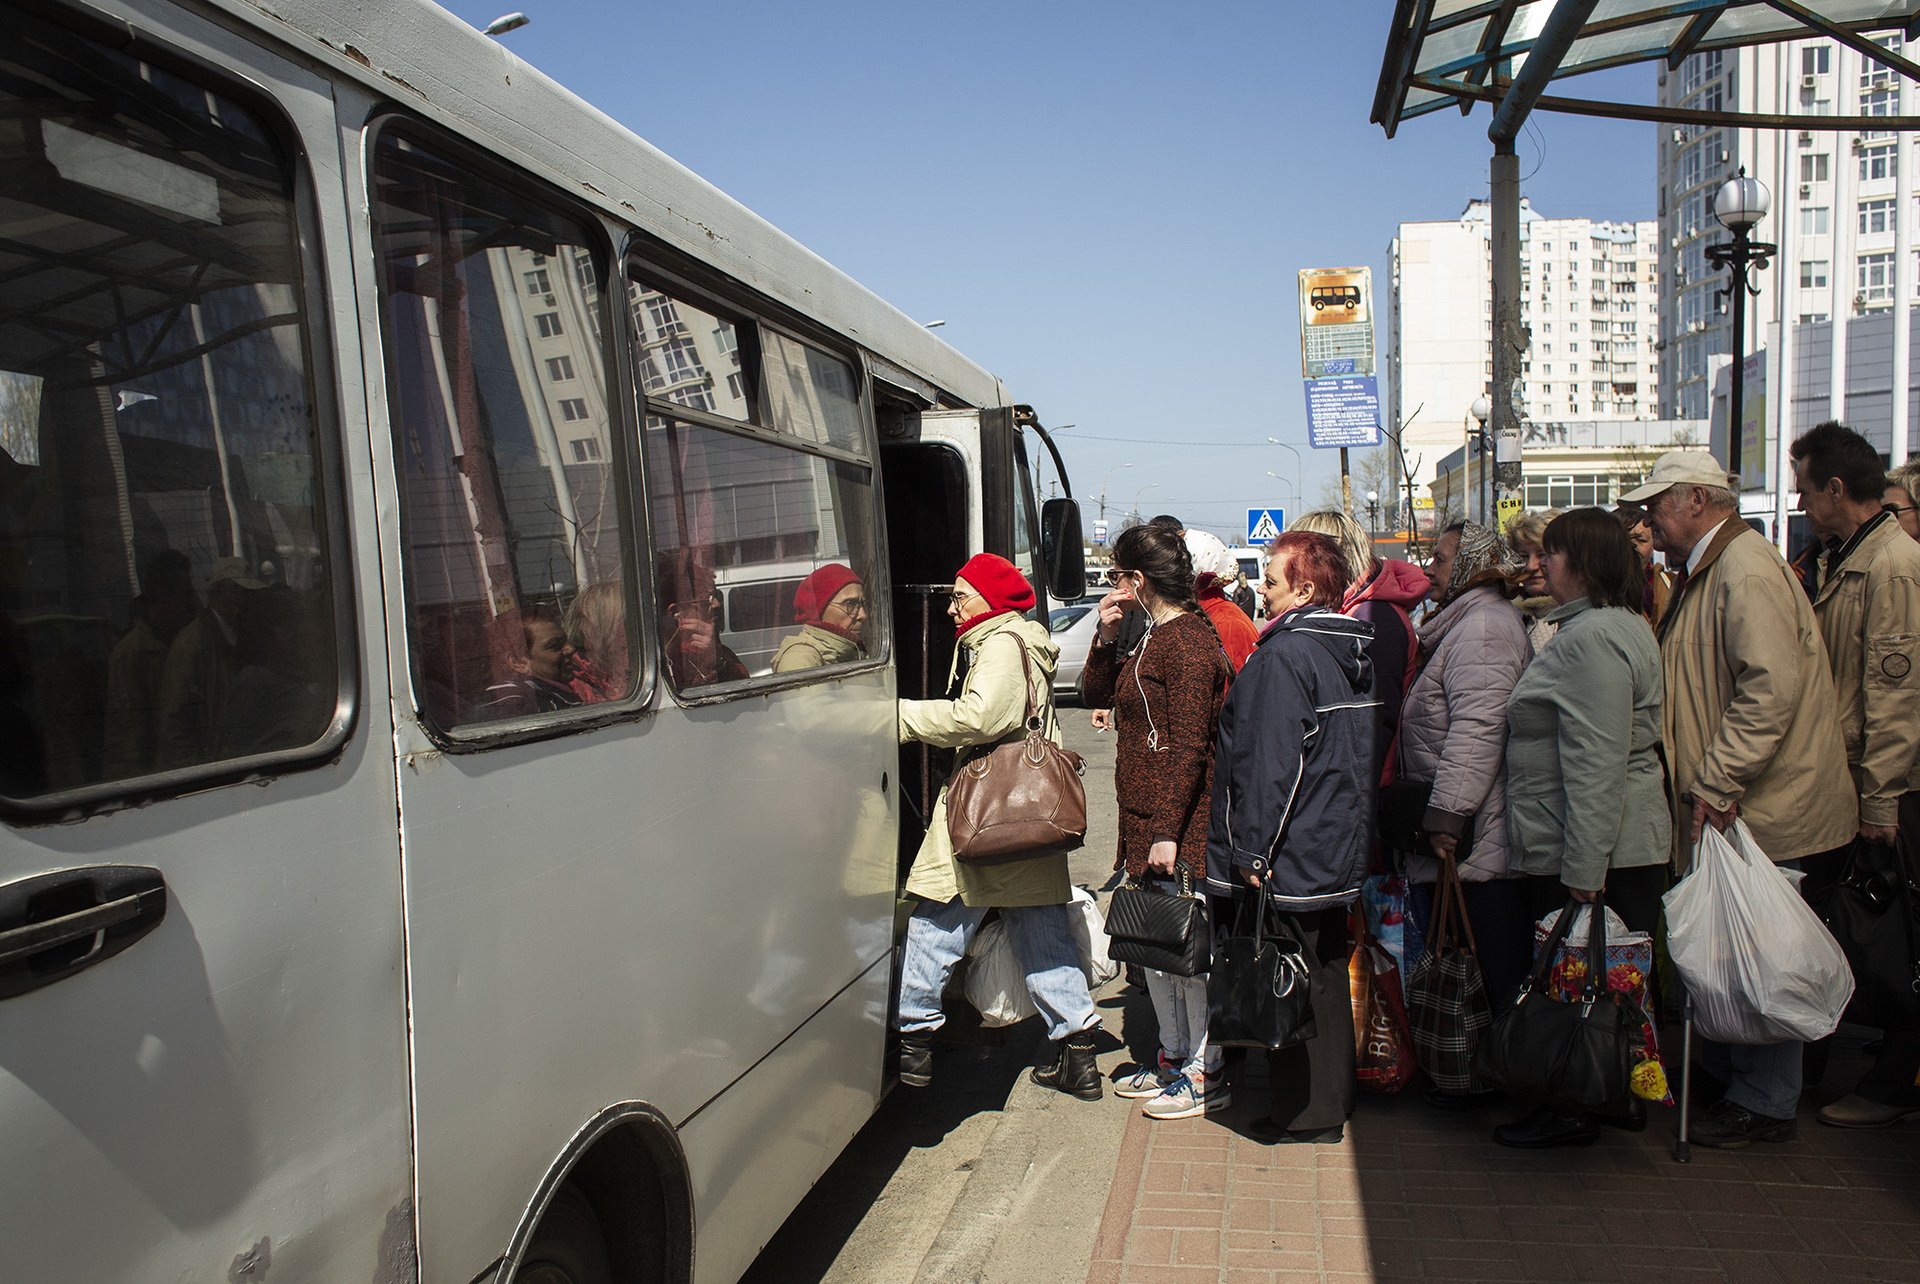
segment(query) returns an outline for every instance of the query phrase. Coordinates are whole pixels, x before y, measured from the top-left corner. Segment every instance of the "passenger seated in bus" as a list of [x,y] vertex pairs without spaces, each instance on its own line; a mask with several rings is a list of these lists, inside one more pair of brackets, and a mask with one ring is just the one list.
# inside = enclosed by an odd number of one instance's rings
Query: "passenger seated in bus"
[[803,580],[794,595],[795,621],[801,625],[800,630],[782,640],[773,658],[772,671],[782,673],[860,660],[867,656],[864,634],[870,611],[865,583],[848,567],[835,561],[818,568]]
[[580,705],[581,700],[570,684],[574,673],[575,654],[558,613],[551,607],[535,604],[508,611],[495,618],[489,626],[496,681],[488,686],[476,716],[482,719],[496,719],[551,712]]
[[216,756],[232,679],[237,669],[237,626],[247,595],[265,587],[265,582],[251,575],[245,558],[229,557],[216,560],[210,573],[205,610],[182,628],[169,647],[161,679],[156,769],[169,770],[209,762]]
[[308,625],[309,612],[294,589],[279,584],[247,597],[239,623],[239,669],[230,688],[220,747],[224,756],[237,757],[303,745],[317,738],[331,715],[327,699],[332,684],[325,682],[310,642],[317,630]]
[[609,579],[590,585],[577,595],[566,615],[566,638],[575,651],[574,670],[570,685],[584,704],[618,700],[627,695],[630,670],[630,646],[626,627],[623,585],[618,579]]
[[656,588],[665,604],[661,625],[662,650],[668,672],[677,689],[743,680],[750,676],[744,662],[719,639],[718,602],[711,570],[699,564],[688,549],[662,554]]
[[109,653],[102,746],[101,779],[124,779],[149,773],[156,765],[162,675],[171,643],[199,610],[199,599],[193,587],[190,562],[182,552],[167,548],[150,558],[141,578],[142,592],[129,603],[130,627]]

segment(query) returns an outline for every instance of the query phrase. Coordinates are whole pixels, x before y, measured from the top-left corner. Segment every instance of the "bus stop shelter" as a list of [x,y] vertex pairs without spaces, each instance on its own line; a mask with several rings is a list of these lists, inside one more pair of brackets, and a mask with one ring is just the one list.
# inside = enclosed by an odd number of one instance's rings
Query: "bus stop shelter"
[[[1673,70],[1694,53],[1825,36],[1918,83],[1920,65],[1876,41],[1894,33],[1910,42],[1920,38],[1920,0],[1676,0],[1397,0],[1370,118],[1392,138],[1404,121],[1455,107],[1464,115],[1480,102],[1492,104],[1491,159],[1493,370],[1491,401],[1497,484],[1503,500],[1516,497],[1521,484],[1519,378],[1529,338],[1520,311],[1519,176],[1515,140],[1534,109],[1649,122],[1764,129],[1912,131],[1920,116],[1807,115],[1695,109],[1554,94],[1547,89],[1582,74],[1661,59]],[[1896,265],[1905,272],[1909,258],[1911,165],[1898,166]],[[1908,387],[1909,314],[1901,291],[1894,312],[1894,389]],[[1895,463],[1907,458],[1907,398],[1895,395],[1892,446]]]

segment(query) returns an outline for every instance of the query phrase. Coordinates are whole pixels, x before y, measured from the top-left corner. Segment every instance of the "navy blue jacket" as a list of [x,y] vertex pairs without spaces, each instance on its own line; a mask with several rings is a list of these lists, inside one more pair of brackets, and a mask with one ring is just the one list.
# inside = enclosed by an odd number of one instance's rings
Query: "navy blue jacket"
[[1283,911],[1300,912],[1352,902],[1368,865],[1377,782],[1375,755],[1377,697],[1368,650],[1372,626],[1321,607],[1301,607],[1284,614],[1267,629],[1231,687],[1219,721],[1207,855],[1207,889],[1221,896],[1245,889],[1239,870],[1250,869],[1269,881],[1273,903]]

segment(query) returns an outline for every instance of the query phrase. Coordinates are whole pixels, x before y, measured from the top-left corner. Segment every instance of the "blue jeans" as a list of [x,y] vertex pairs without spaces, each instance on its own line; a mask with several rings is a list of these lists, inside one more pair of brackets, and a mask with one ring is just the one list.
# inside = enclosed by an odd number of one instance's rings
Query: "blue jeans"
[[[1016,954],[1024,966],[1029,994],[1046,1025],[1049,1039],[1060,1040],[1098,1024],[1066,904],[1000,908]],[[909,920],[901,968],[898,1027],[903,1034],[925,1034],[939,1028],[946,1020],[939,1006],[946,983],[988,910],[984,907],[970,907],[957,897],[943,905],[921,900]]]

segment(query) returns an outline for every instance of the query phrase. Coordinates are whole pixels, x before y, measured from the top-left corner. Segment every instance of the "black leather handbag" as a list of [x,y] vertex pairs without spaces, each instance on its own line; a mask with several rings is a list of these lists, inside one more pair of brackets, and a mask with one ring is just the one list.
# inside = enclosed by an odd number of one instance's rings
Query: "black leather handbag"
[[1274,1050],[1311,1040],[1316,1032],[1310,997],[1310,961],[1302,944],[1290,938],[1273,920],[1265,880],[1257,893],[1242,893],[1233,931],[1217,941],[1208,975],[1209,1043]]
[[1136,965],[1187,978],[1207,971],[1212,953],[1206,901],[1192,895],[1191,875],[1183,864],[1179,870],[1179,894],[1133,883],[1117,888],[1110,899],[1105,926],[1109,941],[1109,957],[1116,962]]
[[[1629,1104],[1634,1048],[1646,1020],[1638,1006],[1606,987],[1605,964],[1590,968],[1580,1000],[1561,1003],[1550,994],[1547,983],[1556,956],[1583,903],[1570,899],[1540,951],[1532,975],[1479,1039],[1474,1056],[1474,1076],[1482,1086],[1500,1089],[1520,1099],[1571,1113],[1624,1114]],[[1592,901],[1587,959],[1605,960],[1605,911],[1603,894]]]
[[[1429,840],[1430,833],[1424,826],[1425,814],[1430,804],[1433,782],[1407,779],[1395,779],[1379,789],[1376,806],[1378,838],[1386,849],[1405,855],[1434,856]],[[1471,854],[1474,838],[1474,821],[1469,819],[1460,835],[1454,858],[1461,863]]]
[[1907,856],[1898,846],[1856,840],[1847,856],[1844,873],[1819,911],[1853,969],[1856,988],[1845,1014],[1847,1020],[1880,1028],[1909,1029],[1920,1023],[1920,897]]

